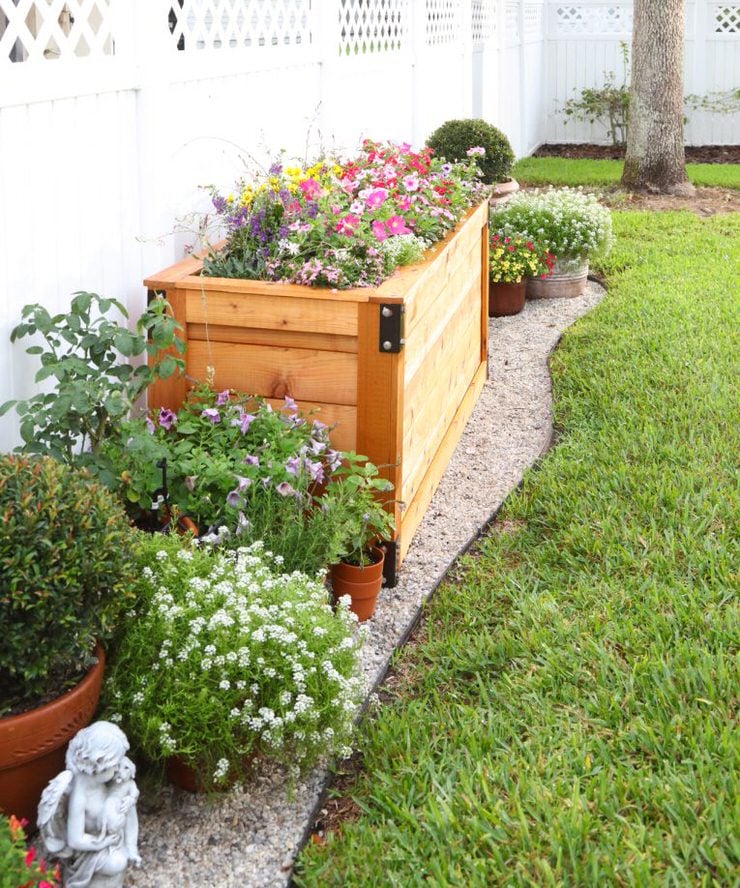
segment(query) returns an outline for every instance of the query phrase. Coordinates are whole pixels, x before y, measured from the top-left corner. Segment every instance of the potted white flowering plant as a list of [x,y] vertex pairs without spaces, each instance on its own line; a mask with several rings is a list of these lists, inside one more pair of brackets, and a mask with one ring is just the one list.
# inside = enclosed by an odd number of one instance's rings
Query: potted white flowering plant
[[298,572],[281,573],[281,558],[265,551],[262,542],[232,552],[186,542],[176,536],[142,536],[137,549],[141,567],[138,601],[119,644],[105,691],[107,719],[121,724],[135,748],[153,762],[165,763],[170,779],[190,790],[224,788],[247,774],[254,755],[273,758],[304,769],[324,754],[348,754],[353,720],[361,688],[357,657],[361,636],[355,631],[356,618],[345,608],[332,609],[326,588],[318,581]]
[[543,191],[538,190],[517,194],[499,209],[494,210],[491,215],[491,224],[493,228],[510,237],[518,235],[538,241],[548,251],[557,257],[551,273],[545,278],[532,278],[527,285],[527,296],[534,298],[557,296],[577,296],[583,292],[588,273],[589,259],[608,253],[613,243],[611,212],[600,203],[595,195],[584,193],[581,189],[560,188]]

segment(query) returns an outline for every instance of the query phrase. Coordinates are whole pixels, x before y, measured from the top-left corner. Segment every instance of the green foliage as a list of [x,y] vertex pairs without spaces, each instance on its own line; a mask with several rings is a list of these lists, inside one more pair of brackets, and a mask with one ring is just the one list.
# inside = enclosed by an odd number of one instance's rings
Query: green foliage
[[[599,187],[618,186],[622,176],[623,161],[546,157],[529,157],[518,160],[513,169],[514,177],[522,184],[532,186],[551,185],[575,187],[580,186]],[[688,178],[694,185],[709,187],[721,187],[740,189],[740,164],[689,164],[685,165]]]
[[[507,137],[495,127],[480,119],[448,120],[432,133],[427,140],[427,145],[432,148],[437,156],[443,157],[450,162],[464,161],[473,156],[480,170],[482,181],[491,184],[508,180],[514,160],[514,154]],[[481,155],[468,155],[469,150],[477,147],[485,148],[485,153]]]
[[46,694],[55,695],[81,678],[91,663],[95,642],[110,636],[130,594],[133,577],[130,551],[131,529],[119,504],[108,491],[92,481],[86,471],[69,467],[50,458],[7,455],[0,458],[0,685],[3,689],[0,713],[20,704],[33,704]]
[[685,97],[684,102],[692,110],[717,114],[735,114],[740,112],[740,88],[734,88],[724,91],[716,91],[703,96],[692,94]]
[[616,86],[614,72],[604,72],[604,84],[600,87],[588,87],[581,90],[579,97],[569,99],[564,103],[563,112],[566,125],[570,119],[592,123],[598,121],[605,125],[609,137],[614,146],[626,146],[629,117],[630,92],[627,76],[629,61],[629,48],[625,42],[620,42],[623,64],[622,85]]
[[[133,519],[141,523],[150,509],[153,494],[161,485],[162,474],[158,464],[164,458],[167,466],[168,509],[176,516],[187,515],[207,537],[232,548],[261,540],[268,549],[283,556],[285,568],[314,574],[351,552],[358,535],[389,530],[388,516],[372,498],[372,492],[388,490],[388,482],[378,478],[378,469],[355,454],[341,454],[332,449],[327,426],[316,419],[301,416],[290,397],[278,411],[263,399],[226,390],[217,394],[205,384],[194,389],[176,414],[166,409],[122,423],[120,434],[105,443],[100,454],[114,489],[125,502]],[[162,504],[159,522],[166,521]]]
[[349,790],[362,815],[304,851],[295,882],[304,886],[372,885],[563,886],[729,886],[737,883],[737,645],[740,617],[736,595],[739,421],[736,385],[738,312],[736,270],[740,261],[740,216],[616,212],[616,247],[600,269],[608,275],[609,291],[601,305],[571,328],[552,358],[558,443],[510,500],[487,539],[433,600],[421,642],[403,654],[398,674],[409,676],[363,733],[363,772]]
[[59,884],[59,876],[57,867],[50,873],[45,862],[37,857],[35,851],[26,847],[24,828],[25,821],[21,822],[13,815],[8,818],[0,814],[0,888],[56,888]]
[[11,333],[11,342],[39,333],[43,338],[46,346],[34,345],[27,349],[27,354],[38,355],[42,366],[35,376],[36,383],[52,378],[56,381],[54,391],[38,393],[26,401],[8,401],[0,407],[0,416],[15,405],[21,420],[20,428],[24,452],[50,455],[69,464],[94,463],[94,456],[105,439],[112,434],[117,423],[128,415],[135,401],[156,378],[166,378],[183,367],[183,362],[167,353],[151,365],[120,362],[122,357],[155,356],[161,351],[174,346],[181,353],[185,345],[174,335],[179,326],[167,312],[167,302],[156,298],[139,320],[135,332],[105,316],[113,308],[127,319],[127,311],[118,301],[87,292],[77,292],[67,314],[52,315],[40,304],[26,305],[22,311],[23,320]]
[[361,636],[354,631],[355,617],[342,607],[333,612],[324,585],[299,573],[284,573],[279,559],[266,552],[260,542],[232,553],[186,544],[176,536],[142,535],[137,549],[141,576],[135,610],[130,615],[106,684],[106,716],[122,725],[133,745],[155,763],[177,755],[197,771],[206,786],[216,786],[243,776],[253,753],[306,769],[321,755],[346,754],[362,683],[358,670],[357,652]]
[[351,564],[362,565],[369,563],[368,552],[373,543],[389,538],[395,529],[394,517],[388,510],[389,501],[383,501],[379,495],[393,490],[393,484],[388,480],[379,476],[378,468],[365,457],[352,453],[342,453],[343,462],[334,473],[324,495],[318,499],[317,508],[326,515],[332,516],[332,523],[337,528],[335,532],[340,540],[341,559]]

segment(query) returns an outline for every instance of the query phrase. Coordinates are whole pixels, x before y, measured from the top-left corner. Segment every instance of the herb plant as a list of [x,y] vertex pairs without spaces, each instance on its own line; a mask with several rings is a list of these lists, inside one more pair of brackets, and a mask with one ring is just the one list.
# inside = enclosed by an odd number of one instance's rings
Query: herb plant
[[378,468],[364,457],[353,453],[343,453],[344,460],[333,475],[324,495],[319,499],[318,506],[323,512],[335,516],[339,536],[342,541],[341,560],[351,564],[364,565],[370,562],[370,549],[373,544],[389,537],[395,531],[395,522],[392,514],[388,509],[389,502],[379,496],[392,490],[394,484],[379,475]]
[[195,769],[206,786],[218,786],[243,776],[254,753],[306,769],[321,755],[347,754],[361,686],[356,656],[361,637],[354,629],[354,616],[342,607],[332,611],[324,585],[299,573],[285,573],[281,558],[266,551],[261,543],[230,552],[185,544],[177,536],[143,536],[137,549],[141,570],[136,608],[131,613],[106,685],[108,718],[121,723],[133,745],[155,763],[176,756]]
[[165,378],[182,368],[183,363],[171,354],[164,354],[150,365],[121,362],[121,357],[155,356],[168,349],[184,350],[184,343],[174,335],[179,326],[167,312],[167,302],[156,298],[138,320],[135,331],[105,316],[113,308],[125,319],[129,316],[119,301],[87,292],[74,294],[69,313],[52,315],[41,304],[27,305],[22,310],[23,322],[12,331],[11,342],[38,333],[46,344],[29,346],[27,353],[40,356],[41,368],[34,378],[38,383],[53,377],[56,381],[54,391],[40,392],[26,401],[9,401],[0,406],[0,416],[15,405],[21,419],[20,430],[25,452],[50,455],[69,464],[95,464],[95,455],[105,440],[114,433],[118,422],[127,416],[136,401],[156,378]]
[[81,679],[92,662],[95,642],[110,637],[130,597],[134,576],[130,548],[132,531],[119,503],[106,489],[92,481],[87,471],[66,466],[51,458],[7,455],[0,458],[0,688],[0,717],[15,707],[26,708],[36,705],[46,695],[56,696]]

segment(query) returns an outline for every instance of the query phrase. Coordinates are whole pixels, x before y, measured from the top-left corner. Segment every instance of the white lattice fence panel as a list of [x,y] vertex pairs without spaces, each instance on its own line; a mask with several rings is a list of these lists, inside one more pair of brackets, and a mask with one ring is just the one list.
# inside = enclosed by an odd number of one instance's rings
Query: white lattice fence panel
[[112,14],[110,0],[0,0],[0,63],[7,61],[15,62],[104,56],[113,54],[113,42],[111,30]]
[[507,2],[505,9],[504,21],[505,29],[506,42],[509,46],[517,44],[521,41],[521,37],[519,25],[519,2]]
[[716,4],[713,9],[713,26],[712,30],[716,34],[731,36],[740,35],[740,5],[734,5]]
[[399,51],[405,45],[408,17],[408,0],[340,0],[338,13],[339,33],[339,53],[343,56],[352,56],[370,53],[384,53]]
[[478,48],[483,44],[495,38],[497,29],[497,0],[472,0],[471,13],[471,35],[474,48]]
[[539,38],[543,36],[544,28],[544,8],[542,3],[526,3],[523,8],[523,20],[524,38],[530,40]]
[[606,3],[598,5],[561,4],[554,7],[554,21],[555,33],[562,36],[582,36],[631,35],[632,29],[632,6],[613,3]]
[[425,42],[427,46],[440,46],[453,44],[459,41],[461,28],[460,21],[461,4],[455,0],[426,0]]
[[182,50],[226,49],[287,46],[295,46],[310,43],[310,0],[221,0],[173,0],[169,15],[170,30],[173,42]]

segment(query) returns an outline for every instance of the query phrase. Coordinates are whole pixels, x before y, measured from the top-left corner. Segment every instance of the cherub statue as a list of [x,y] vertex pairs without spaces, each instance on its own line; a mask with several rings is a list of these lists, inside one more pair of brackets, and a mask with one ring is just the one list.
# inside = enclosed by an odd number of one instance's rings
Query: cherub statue
[[129,861],[139,866],[137,801],[139,792],[134,781],[135,765],[126,756],[129,746],[126,736],[117,726],[101,720],[78,732],[69,745],[66,756],[66,770],[57,775],[47,786],[42,795],[38,811],[38,826],[49,855],[62,859],[65,888],[121,888]]

